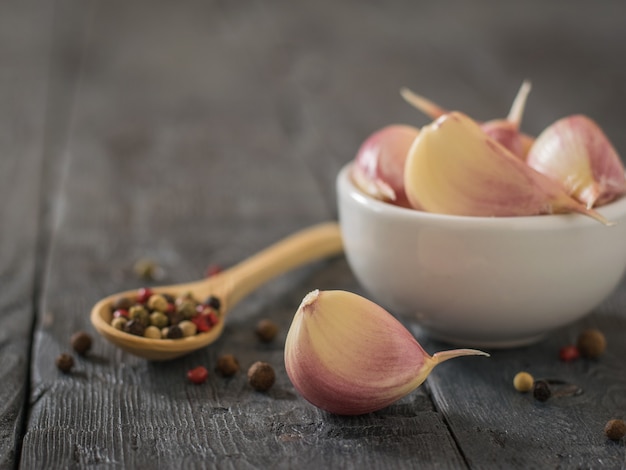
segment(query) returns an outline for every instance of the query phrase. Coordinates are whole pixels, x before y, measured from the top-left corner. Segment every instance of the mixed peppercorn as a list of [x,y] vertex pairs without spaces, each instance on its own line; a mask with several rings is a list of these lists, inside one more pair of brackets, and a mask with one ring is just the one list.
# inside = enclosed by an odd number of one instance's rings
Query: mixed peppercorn
[[156,293],[148,288],[141,288],[134,298],[126,297],[121,297],[116,300],[111,307],[111,326],[126,333],[156,339],[178,339],[210,331],[216,325],[221,321],[221,300],[215,296],[210,296],[201,303],[190,294],[185,294],[177,297],[164,293]]

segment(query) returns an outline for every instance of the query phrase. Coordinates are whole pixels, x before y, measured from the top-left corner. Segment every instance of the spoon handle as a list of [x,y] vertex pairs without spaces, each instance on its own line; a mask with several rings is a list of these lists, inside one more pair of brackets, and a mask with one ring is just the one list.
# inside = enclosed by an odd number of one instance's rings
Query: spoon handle
[[333,222],[316,225],[293,234],[234,266],[224,273],[229,287],[225,301],[225,310],[229,310],[244,297],[268,281],[284,273],[308,263],[341,253],[343,249],[343,245],[339,225]]

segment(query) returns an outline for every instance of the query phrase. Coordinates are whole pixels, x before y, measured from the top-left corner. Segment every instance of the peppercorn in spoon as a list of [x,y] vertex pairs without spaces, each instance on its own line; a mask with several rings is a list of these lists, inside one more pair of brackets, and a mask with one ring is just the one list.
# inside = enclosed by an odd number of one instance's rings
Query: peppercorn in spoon
[[111,325],[115,301],[123,297],[132,298],[137,296],[136,291],[127,291],[111,295],[97,302],[91,311],[91,321],[96,330],[107,340],[131,354],[151,360],[168,360],[185,355],[210,344],[217,340],[222,333],[226,316],[233,307],[247,295],[266,282],[288,271],[313,261],[341,253],[343,248],[339,226],[335,222],[320,224],[296,233],[267,248],[227,270],[206,279],[189,283],[151,288],[152,293],[173,296],[190,295],[198,300],[211,296],[220,298],[220,318],[209,331],[175,339],[157,339],[134,335],[118,329]]

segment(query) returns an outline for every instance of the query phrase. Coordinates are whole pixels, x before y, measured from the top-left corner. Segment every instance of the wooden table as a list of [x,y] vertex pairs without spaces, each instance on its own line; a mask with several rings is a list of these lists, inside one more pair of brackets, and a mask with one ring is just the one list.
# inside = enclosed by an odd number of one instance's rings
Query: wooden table
[[[313,288],[351,290],[365,295],[342,257],[315,263],[269,283],[234,309],[222,338],[211,347],[170,362],[153,363],[125,354],[97,336],[89,356],[77,357],[73,373],[64,376],[54,365],[55,356],[70,351],[69,336],[81,328],[96,336],[88,317],[92,304],[107,294],[147,284],[132,271],[138,258],[155,259],[164,270],[157,284],[201,279],[208,265],[230,266],[291,232],[336,217],[335,176],[370,132],[395,121],[421,125],[429,122],[400,99],[398,89],[406,85],[449,108],[458,108],[482,120],[504,116],[523,78],[534,82],[523,126],[533,135],[561,116],[581,112],[597,120],[622,154],[626,156],[626,9],[623,2],[482,1],[293,2],[282,0],[259,2],[27,0],[0,3],[0,319],[0,468],[410,468],[626,468],[625,443],[606,440],[602,429],[609,418],[626,418],[626,283],[585,319],[551,334],[534,346],[493,352],[491,360],[461,359],[440,366],[420,389],[385,410],[360,417],[337,417],[316,409],[297,394],[286,375],[282,358],[285,334],[301,298]],[[202,364],[212,370],[219,354],[234,352],[245,370],[255,360],[269,361],[277,370],[277,384],[266,394],[249,388],[243,372],[228,381],[213,373],[205,385],[189,384],[185,371]],[[584,389],[583,395],[541,403],[512,389],[512,377],[521,370],[574,382]],[[581,329],[593,326],[605,331],[609,351],[599,360],[559,361],[559,348],[574,341]],[[282,327],[272,344],[259,344],[252,330],[259,319],[270,318]],[[408,325],[430,353],[448,346],[429,339],[410,321]]]

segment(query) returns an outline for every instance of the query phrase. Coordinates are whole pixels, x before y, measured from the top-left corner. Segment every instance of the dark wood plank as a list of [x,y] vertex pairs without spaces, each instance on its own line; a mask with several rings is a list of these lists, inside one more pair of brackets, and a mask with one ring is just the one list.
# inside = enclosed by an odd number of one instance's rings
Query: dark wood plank
[[0,317],[2,324],[0,331],[0,449],[0,468],[12,468],[16,461],[16,449],[19,445],[26,402],[31,330],[33,324],[35,307],[32,294],[36,288],[37,252],[39,221],[40,186],[44,133],[45,95],[47,84],[48,47],[51,30],[51,9],[47,2],[3,2],[0,6],[0,221]]
[[[530,348],[495,353],[491,361],[462,359],[440,366],[422,388],[394,406],[372,415],[347,420],[322,413],[298,398],[282,367],[282,345],[291,317],[304,293],[316,287],[360,290],[342,258],[317,264],[272,282],[236,308],[222,339],[211,348],[169,363],[153,364],[127,356],[98,340],[90,357],[78,360],[74,374],[63,377],[51,365],[56,354],[69,348],[69,335],[79,328],[90,330],[87,316],[92,303],[105,294],[143,284],[132,274],[132,262],[141,257],[155,258],[165,269],[164,283],[198,279],[210,262],[228,266],[294,230],[335,216],[334,177],[368,133],[390,122],[427,123],[425,119],[400,100],[397,91],[404,84],[450,108],[458,108],[482,120],[505,115],[523,77],[534,82],[524,126],[532,133],[569,112],[584,112],[598,120],[624,155],[623,117],[615,104],[624,100],[623,5],[607,1],[602,8],[581,1],[570,3],[568,9],[535,1],[508,6],[485,0],[477,2],[448,1],[425,4],[398,1],[379,3],[318,1],[303,5],[280,1],[242,5],[199,2],[97,2],[89,35],[65,163],[67,169],[42,303],[47,314],[37,326],[31,415],[24,443],[22,467],[102,466],[199,468],[217,464],[225,468],[319,468],[323,466],[354,468],[474,467],[495,468],[623,466],[623,445],[605,442],[600,430],[609,412],[624,413],[623,333],[624,287],[591,317]],[[185,383],[184,372],[199,363],[212,367],[221,352],[235,352],[244,367],[259,358],[273,363],[278,372],[278,383],[268,395],[250,392],[242,374],[228,381],[214,376],[203,387]],[[577,382],[586,390],[582,396],[539,404],[511,389],[512,376],[520,369]],[[572,340],[578,330],[586,324],[597,324],[609,333],[610,352],[600,361],[562,365],[556,356],[560,345]],[[251,329],[261,317],[271,317],[282,326],[279,340],[270,346],[257,344]],[[445,348],[415,330],[429,351]]]
[[[299,74],[316,71],[315,56],[306,57],[312,40],[293,44],[282,36],[292,34],[292,8],[288,4],[252,5],[249,10],[232,5],[159,2],[103,2],[97,5],[72,120],[64,183],[42,301],[46,314],[37,327],[33,369],[33,404],[23,447],[23,468],[98,465],[118,465],[131,468],[201,468],[218,464],[224,468],[318,468],[325,466],[412,468],[416,460],[442,468],[459,468],[465,464],[440,414],[434,410],[424,388],[384,412],[354,419],[332,417],[305,403],[295,392],[284,371],[282,346],[290,320],[304,294],[315,287],[358,289],[343,259],[316,264],[270,283],[235,309],[222,339],[211,348],[168,363],[154,364],[123,354],[104,341],[96,341],[92,354],[77,361],[74,373],[65,377],[53,367],[54,356],[69,349],[69,336],[78,329],[92,331],[87,319],[92,303],[106,294],[142,284],[132,273],[132,263],[142,256],[156,259],[166,271],[162,283],[199,279],[210,262],[229,266],[296,229],[335,217],[332,181],[344,159],[328,153],[315,122],[306,122],[317,96],[302,91]],[[198,387],[186,382],[185,371],[201,363],[212,369],[220,352],[235,352],[245,370],[255,359],[271,362],[279,373],[276,385],[266,396],[248,388],[243,372],[229,381],[213,375],[207,384]],[[253,326],[262,317],[271,317],[282,326],[279,339],[269,347],[256,342]],[[313,20],[313,27],[323,27],[326,16]],[[278,73],[263,57],[286,69]],[[284,56],[282,46],[292,48],[290,56]]]

